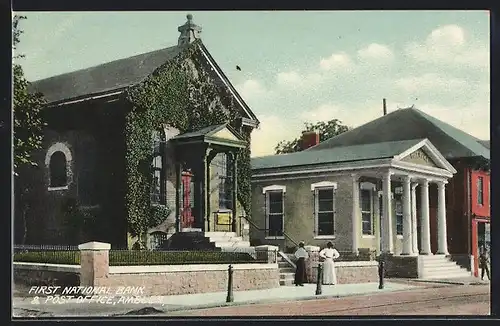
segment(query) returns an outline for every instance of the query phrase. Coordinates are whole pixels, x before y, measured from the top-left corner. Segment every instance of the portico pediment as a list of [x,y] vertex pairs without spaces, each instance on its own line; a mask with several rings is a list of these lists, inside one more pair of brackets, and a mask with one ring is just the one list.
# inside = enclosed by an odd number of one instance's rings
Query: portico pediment
[[395,156],[393,161],[409,164],[414,166],[418,166],[442,169],[452,173],[456,173],[456,171],[450,163],[446,159],[428,139],[423,139],[422,141],[409,148],[400,154]]

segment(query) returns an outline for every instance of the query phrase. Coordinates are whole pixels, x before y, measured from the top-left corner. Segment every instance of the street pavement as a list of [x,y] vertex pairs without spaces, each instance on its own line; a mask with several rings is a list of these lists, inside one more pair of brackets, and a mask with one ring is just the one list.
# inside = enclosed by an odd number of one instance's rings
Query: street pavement
[[355,295],[406,291],[422,287],[421,285],[408,282],[385,282],[384,289],[378,289],[378,283],[348,284],[341,284],[333,286],[322,285],[322,294],[316,295],[316,284],[307,284],[303,287],[285,286],[263,290],[239,291],[234,292],[234,302],[226,303],[227,292],[205,293],[157,297],[145,297],[146,302],[138,303],[120,303],[117,297],[103,302],[81,303],[74,299],[61,303],[48,302],[47,297],[40,297],[34,301],[34,297],[19,296],[21,291],[17,291],[17,296],[13,298],[13,315],[19,317],[64,317],[87,316],[91,317],[114,316],[123,316],[165,313],[181,310],[250,304],[297,301],[298,300],[309,300],[321,298],[337,298]]
[[280,303],[262,304],[195,310],[171,312],[165,315],[190,317],[199,316],[323,316],[345,316],[368,315],[374,316],[401,315],[409,316],[424,315],[454,315],[458,316],[475,315],[490,315],[490,290],[489,285],[484,285],[440,286],[436,287],[418,288],[406,291],[388,292],[376,294],[351,296],[347,297]]

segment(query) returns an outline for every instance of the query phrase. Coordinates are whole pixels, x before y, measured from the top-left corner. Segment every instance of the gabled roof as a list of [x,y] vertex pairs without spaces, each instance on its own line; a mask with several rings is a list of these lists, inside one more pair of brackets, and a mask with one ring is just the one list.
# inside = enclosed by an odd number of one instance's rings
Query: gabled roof
[[405,109],[399,109],[363,125],[331,138],[317,145],[306,150],[307,151],[314,151],[343,146],[348,146],[393,141],[428,138],[446,159],[462,158],[467,157],[481,157],[490,160],[490,153],[489,149],[480,144],[478,139],[413,107]]
[[228,124],[226,123],[224,124],[214,125],[203,128],[199,130],[185,133],[176,136],[170,139],[173,143],[191,143],[198,142],[210,143],[229,146],[232,147],[240,147],[242,148],[246,146],[246,141],[239,135],[237,131]]
[[287,154],[274,155],[261,157],[252,158],[251,163],[252,170],[311,165],[319,164],[347,162],[391,158],[392,158],[402,153],[421,142],[424,139],[417,139],[415,140],[410,140],[386,142],[381,143],[346,146],[313,151],[304,151]]
[[490,149],[490,140],[479,140],[478,142],[481,144],[485,147],[489,149]]
[[[32,82],[29,88],[30,92],[41,92],[44,96],[48,103],[55,104],[72,100],[89,98],[95,96],[120,91],[124,91],[127,87],[138,84],[160,67],[174,58],[183,51],[184,47],[173,46],[170,47],[106,63],[92,67]],[[212,57],[208,50],[200,40],[196,40],[188,46],[198,46],[215,73],[220,79],[222,86],[227,87],[249,120],[253,120],[258,126],[259,122],[256,116],[241,97]]]
[[178,46],[166,48],[106,63],[92,67],[63,74],[32,82],[30,86],[30,91],[36,92],[41,92],[49,103],[57,102],[120,90],[132,85],[139,83],[152,73],[159,67],[179,54],[181,50]]

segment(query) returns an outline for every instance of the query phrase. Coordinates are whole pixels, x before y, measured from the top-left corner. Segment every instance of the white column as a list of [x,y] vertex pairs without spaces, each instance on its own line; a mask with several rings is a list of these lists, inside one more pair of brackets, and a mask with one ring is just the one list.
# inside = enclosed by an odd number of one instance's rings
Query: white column
[[419,251],[418,250],[418,240],[417,219],[417,215],[416,194],[416,188],[418,185],[418,183],[414,183],[411,187],[411,194],[412,225],[412,253],[416,255],[418,255]]
[[383,186],[383,228],[384,234],[382,235],[383,239],[383,246],[382,250],[387,253],[392,253],[393,251],[392,221],[392,211],[391,180],[392,172],[388,172],[384,174],[382,182]]
[[447,255],[448,253],[447,239],[446,214],[445,189],[446,181],[440,181],[437,183],[438,189],[438,217],[437,224],[438,246],[437,253]]
[[352,191],[353,195],[352,202],[352,253],[358,254],[359,241],[358,240],[359,234],[361,231],[359,227],[359,221],[360,199],[360,195],[358,177],[356,174],[352,174]]
[[374,233],[376,241],[376,252],[379,253],[381,252],[380,239],[381,241],[381,234],[380,230],[381,226],[381,220],[380,216],[381,216],[380,208],[380,204],[379,202],[380,198],[377,191],[373,191],[373,199],[374,207],[373,211]]
[[412,252],[412,237],[411,239],[412,234],[411,215],[411,193],[410,195],[411,187],[411,179],[409,176],[405,176],[403,180],[403,194],[402,198],[403,202],[403,246],[402,250],[401,255],[410,255]]
[[421,254],[428,255],[433,254],[431,253],[430,234],[429,208],[429,184],[428,180],[423,180],[421,186]]

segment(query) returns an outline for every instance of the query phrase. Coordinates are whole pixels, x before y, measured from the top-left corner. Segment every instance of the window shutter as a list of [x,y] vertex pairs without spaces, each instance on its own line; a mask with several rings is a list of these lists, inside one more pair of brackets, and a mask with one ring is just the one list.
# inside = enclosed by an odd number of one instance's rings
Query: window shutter
[[335,236],[336,230],[336,192],[337,192],[336,188],[334,188],[332,193],[333,193],[333,226],[333,233]]
[[269,193],[267,192],[266,191],[264,197],[265,201],[264,205],[265,219],[265,235],[267,236],[269,233],[269,207],[268,203],[269,199]]
[[318,198],[317,189],[314,189],[313,194],[313,234],[316,236],[318,233],[318,222],[316,210],[318,206],[317,202]]
[[282,195],[282,223],[281,228],[282,234],[280,235],[284,236],[284,234],[283,234],[285,230],[284,231],[285,217],[285,194],[287,194],[283,191],[281,191]]

